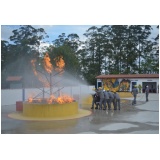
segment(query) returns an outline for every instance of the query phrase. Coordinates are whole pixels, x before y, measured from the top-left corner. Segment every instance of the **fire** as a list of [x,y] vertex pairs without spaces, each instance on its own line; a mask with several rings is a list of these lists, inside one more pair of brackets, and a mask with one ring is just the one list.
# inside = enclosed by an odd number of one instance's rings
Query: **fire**
[[54,102],[56,98],[54,97],[56,96],[52,95],[46,100],[48,104],[50,104]]
[[[63,61],[63,56],[59,56],[55,58],[54,59],[55,63],[57,67],[57,68],[54,69],[51,63],[51,61],[48,53],[46,53],[44,57],[43,62],[44,67],[47,72],[47,73],[51,74],[53,70],[53,69],[58,72],[62,72],[64,70],[65,64],[64,59]],[[33,67],[33,71],[36,76],[38,76],[39,80],[44,83],[45,82],[42,75],[38,72],[37,73],[35,62],[36,64],[36,60],[34,59],[30,61],[32,62],[31,63]],[[48,84],[47,86],[49,86]]]
[[44,57],[44,62],[43,60],[45,70],[49,73],[52,73],[53,67],[50,61],[50,58],[47,52]]
[[[47,104],[58,103],[60,104],[69,103],[73,102],[75,100],[73,98],[67,95],[63,95],[56,98],[54,95],[51,95],[50,97],[45,100]],[[29,97],[28,100],[29,103],[36,102],[34,103],[38,103],[42,102],[42,98],[39,98],[35,100],[32,99],[34,98]]]
[[[57,67],[53,67],[51,63],[51,60],[48,53],[47,52],[44,56],[43,61],[44,68],[46,71],[46,72],[50,74],[50,77],[53,70],[54,71],[58,72],[58,74],[62,74],[64,70],[65,64],[63,57],[64,56],[59,56],[53,59],[55,63],[55,66]],[[44,103],[44,102],[49,104],[56,103],[62,104],[66,103],[70,103],[74,101],[75,100],[71,97],[67,95],[62,95],[56,98],[54,95],[50,95],[50,97],[45,99],[39,99],[41,98],[34,100],[32,99],[34,98],[29,97],[28,100],[29,103],[33,102],[40,103],[38,102]],[[31,63],[33,67],[33,71],[35,75],[36,76],[37,76],[39,80],[43,83],[44,87],[52,87],[52,85],[51,81],[49,82],[47,78],[43,74],[43,72],[36,70],[36,60],[34,59],[30,61],[32,62]]]
[[57,69],[56,67],[56,71],[60,72],[63,71],[64,67],[65,67],[65,63],[63,59],[63,56],[59,56],[54,59],[56,63]]
[[28,100],[28,102],[32,103],[33,102],[33,98],[29,97]]
[[58,97],[56,101],[57,103],[62,104],[64,103],[64,101],[62,97]]
[[65,103],[70,103],[74,101],[75,100],[71,97],[67,95],[61,95],[63,96],[59,96],[56,101],[58,101],[56,102],[62,104]]

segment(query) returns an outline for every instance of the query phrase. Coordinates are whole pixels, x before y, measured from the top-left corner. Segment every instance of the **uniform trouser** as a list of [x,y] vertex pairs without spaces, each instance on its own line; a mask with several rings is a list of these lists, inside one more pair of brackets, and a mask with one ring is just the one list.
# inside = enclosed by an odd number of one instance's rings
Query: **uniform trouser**
[[148,94],[150,93],[146,93],[146,101],[148,101]]
[[105,110],[107,107],[109,109],[110,104],[110,100],[108,99],[104,99],[104,106]]
[[96,109],[98,109],[99,103],[100,102],[95,102],[96,104]]
[[117,104],[118,106],[119,111],[120,109],[120,99],[116,99],[115,102],[115,109],[117,109]]
[[92,101],[92,106],[93,108],[95,103],[96,105],[96,103],[94,98]]
[[114,99],[112,98],[109,99],[109,104],[108,109],[111,109],[111,104],[113,101],[113,106],[114,104]]
[[136,104],[136,95],[134,95],[133,105],[134,104]]
[[102,103],[104,106],[104,98],[100,98],[100,104],[99,102],[100,108],[101,110],[102,108]]
[[116,104],[116,99],[114,97],[113,101],[113,105],[114,109],[117,109]]

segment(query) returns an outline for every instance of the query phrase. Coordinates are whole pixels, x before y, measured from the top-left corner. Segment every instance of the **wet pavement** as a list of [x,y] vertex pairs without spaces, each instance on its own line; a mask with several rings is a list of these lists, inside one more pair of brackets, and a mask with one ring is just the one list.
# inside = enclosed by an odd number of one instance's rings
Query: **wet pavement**
[[19,120],[13,119],[8,117],[8,113],[9,114],[16,111],[16,105],[5,105],[1,106],[1,134],[159,134],[159,94],[153,94],[155,93],[149,95],[149,102],[145,102],[145,98],[144,94],[139,94],[137,100],[137,104],[132,107],[131,102],[132,98],[128,98],[121,100],[121,110],[114,111],[113,109],[108,111],[100,110],[92,110],[90,109],[91,105],[85,104],[80,104],[80,108],[92,111],[92,114],[88,116],[76,119],[67,120],[51,121],[31,121]]

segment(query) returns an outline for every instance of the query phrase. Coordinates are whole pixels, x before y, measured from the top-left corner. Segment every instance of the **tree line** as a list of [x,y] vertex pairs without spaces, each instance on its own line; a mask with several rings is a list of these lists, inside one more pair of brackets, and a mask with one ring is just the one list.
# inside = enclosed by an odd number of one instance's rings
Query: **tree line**
[[[159,73],[159,34],[155,37],[150,38],[153,28],[149,25],[104,25],[100,27],[92,26],[84,33],[85,39],[84,41],[81,41],[77,33],[72,33],[67,36],[64,32],[48,46],[40,50],[40,46],[42,42],[47,43],[45,40],[49,37],[43,28],[36,29],[30,25],[26,25],[24,26],[20,26],[20,28],[12,31],[13,35],[9,38],[11,42],[1,40],[1,84],[2,88],[8,88],[6,80],[7,76],[23,76],[26,82],[27,87],[34,87],[34,82],[31,80],[35,78],[33,74],[31,65],[30,63],[31,59],[35,58],[39,64],[42,63],[43,56],[47,51],[52,59],[61,54],[63,56],[65,63],[65,70],[71,74],[76,78],[81,81],[86,80],[89,84],[94,85],[96,81],[95,77],[102,74],[128,74]],[[159,26],[156,27],[159,29]]]

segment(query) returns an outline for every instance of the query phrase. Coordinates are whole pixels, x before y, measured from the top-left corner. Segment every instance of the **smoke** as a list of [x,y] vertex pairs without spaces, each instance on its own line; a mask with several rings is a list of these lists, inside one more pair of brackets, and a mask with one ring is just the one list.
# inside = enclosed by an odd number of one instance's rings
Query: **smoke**
[[61,75],[59,75],[52,78],[55,78],[56,81],[60,81],[60,84],[65,87],[72,86],[87,85],[88,85],[86,81],[81,79],[78,77],[77,77],[73,74],[67,73],[69,72],[65,72]]
[[82,86],[82,85],[86,86],[89,84],[84,80],[82,80],[82,79],[78,77],[73,74],[66,72],[67,71],[61,72],[54,72],[54,71],[50,74],[49,75],[46,71],[38,69],[37,71],[40,76],[40,78],[33,74],[33,71],[26,70],[24,77],[26,84],[26,88],[28,83],[29,86],[30,84],[32,88],[45,87],[50,87],[50,84],[52,88],[61,87],[59,88],[67,87]]
[[[23,77],[24,87],[27,88],[39,88],[46,87],[46,84],[38,79],[40,78],[36,76],[33,71],[33,67],[29,59],[27,59],[24,57],[20,57],[14,61],[13,59],[12,62],[8,64],[7,64],[6,68],[2,71],[2,73],[6,73],[1,76],[5,76],[5,80],[6,80],[8,76],[21,76]],[[86,81],[78,76],[74,74],[66,72],[64,68],[64,72],[60,73],[53,71],[51,74],[51,80],[50,78],[50,74],[47,73],[43,68],[43,67],[38,65],[38,69],[36,65],[36,68],[38,73],[40,74],[42,80],[43,79],[46,83],[50,83],[50,79],[51,81],[52,88],[57,87],[70,87],[75,86],[88,85]],[[47,87],[49,87],[48,85]]]

